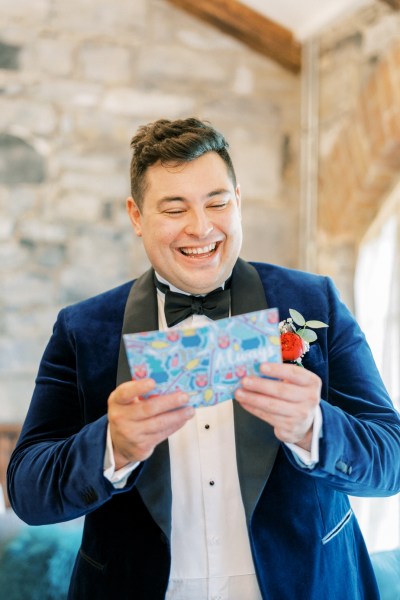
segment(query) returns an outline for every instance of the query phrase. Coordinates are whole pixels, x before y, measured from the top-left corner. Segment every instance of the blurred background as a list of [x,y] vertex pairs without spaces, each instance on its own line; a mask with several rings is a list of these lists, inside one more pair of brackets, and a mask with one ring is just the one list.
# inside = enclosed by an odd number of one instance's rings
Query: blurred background
[[[207,119],[227,136],[242,190],[244,234],[243,257],[330,275],[366,333],[385,381],[399,408],[400,382],[400,0],[305,0],[301,2],[265,0],[145,0],[0,0],[0,270],[0,431],[0,476],[3,480],[8,453],[28,407],[38,365],[59,309],[137,276],[147,267],[147,260],[125,214],[125,200],[129,193],[130,140],[139,125],[156,119],[195,116]],[[353,501],[371,552],[400,546],[400,498]]]

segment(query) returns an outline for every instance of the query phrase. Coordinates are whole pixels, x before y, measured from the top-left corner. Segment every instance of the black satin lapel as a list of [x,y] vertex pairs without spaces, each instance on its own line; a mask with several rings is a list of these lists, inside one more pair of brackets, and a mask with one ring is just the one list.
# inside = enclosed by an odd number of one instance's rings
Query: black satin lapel
[[[279,442],[274,435],[272,427],[263,421],[252,415],[242,408],[238,403],[233,401],[237,464],[242,497],[248,523],[273,466],[279,446]],[[236,315],[268,308],[263,285],[255,268],[239,258],[232,273],[231,292],[231,315]]]
[[124,315],[119,354],[117,376],[117,385],[131,380],[131,376],[125,350],[122,335],[129,333],[138,333],[144,331],[155,331],[158,327],[158,310],[156,289],[153,282],[154,270],[150,269],[137,279],[133,284],[126,303]]
[[258,500],[272,470],[279,447],[279,442],[275,436],[272,427],[243,409],[238,402],[233,401],[235,429],[236,456],[239,479],[244,507],[248,524],[251,518]]
[[[171,513],[172,497],[168,441],[164,441],[156,447],[152,455],[144,462],[136,484],[137,489],[154,520],[169,539],[171,534]],[[158,312],[157,295],[153,280],[154,272],[151,268],[134,282],[127,300],[124,316],[119,355],[117,375],[117,385],[131,380],[131,376],[124,346],[122,335],[128,333],[137,333],[143,331],[152,331],[158,329]]]
[[232,275],[231,288],[231,312],[232,316],[264,309],[268,308],[265,292],[260,278],[256,269],[251,265],[245,261],[239,258],[235,265]]

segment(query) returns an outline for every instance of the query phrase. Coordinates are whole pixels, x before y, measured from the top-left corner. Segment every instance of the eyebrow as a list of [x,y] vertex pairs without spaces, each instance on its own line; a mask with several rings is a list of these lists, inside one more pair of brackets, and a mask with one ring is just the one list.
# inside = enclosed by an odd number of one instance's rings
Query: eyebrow
[[[165,204],[173,202],[183,202],[187,201],[187,198],[180,196],[165,196],[160,198],[156,206],[160,207]],[[231,193],[231,190],[224,188],[217,188],[219,189],[213,190],[206,195],[207,199],[222,195]]]

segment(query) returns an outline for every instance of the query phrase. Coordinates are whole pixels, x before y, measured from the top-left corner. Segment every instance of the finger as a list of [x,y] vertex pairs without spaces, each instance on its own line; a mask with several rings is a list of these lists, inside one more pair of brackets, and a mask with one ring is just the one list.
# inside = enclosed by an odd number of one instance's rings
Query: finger
[[242,389],[249,394],[246,398],[255,400],[258,395],[261,401],[265,397],[292,404],[298,402],[303,402],[307,395],[309,388],[302,387],[294,385],[285,381],[272,379],[264,379],[256,376],[254,377],[245,377],[241,382]]
[[164,439],[180,428],[189,420],[194,416],[195,410],[192,406],[185,406],[178,409],[160,414],[160,415],[150,418],[142,423],[144,427],[143,432],[144,436],[159,436],[160,439]]
[[139,382],[130,382],[122,384],[112,393],[109,399],[109,416],[129,420],[142,420],[152,418],[157,415],[178,409],[188,404],[189,398],[188,394],[181,392],[176,392],[147,398],[143,396],[155,387],[155,381],[150,379]]
[[261,363],[260,368],[260,373],[265,376],[282,380],[301,386],[306,386],[319,379],[317,375],[311,371],[293,364],[281,363]]
[[280,398],[251,391],[239,388],[235,393],[235,397],[243,407],[252,412],[257,411],[257,416],[260,416],[261,413],[265,415],[271,415],[283,417],[291,416],[293,413],[293,403],[285,401]]
[[241,403],[242,407],[256,417],[266,422],[272,427],[277,438],[283,442],[296,443],[304,439],[304,437],[311,427],[314,419],[314,413],[309,413],[306,419],[298,420],[294,415],[286,416],[265,412],[257,406],[245,403]]
[[320,397],[321,385],[321,381],[319,377],[311,372],[293,365],[285,365],[302,372],[299,376],[290,369],[287,371],[288,375],[285,379],[273,377],[264,378],[256,376],[242,378],[241,385],[245,390],[275,397],[288,402],[313,402]]
[[110,400],[118,404],[130,404],[139,401],[140,397],[149,393],[156,385],[154,379],[144,379],[139,381],[136,380],[122,383],[116,388],[110,396]]
[[[186,406],[179,409],[156,417],[140,420],[126,418],[126,415],[120,414],[116,420],[114,415],[110,421],[111,435],[113,442],[114,450],[127,460],[135,462],[147,458],[153,451],[154,447],[178,430],[193,416],[195,411],[192,406]],[[131,413],[137,410],[138,405],[133,405]]]
[[162,395],[149,398],[144,398],[139,404],[135,405],[135,417],[139,420],[152,419],[160,415],[168,415],[188,405],[189,395],[182,392],[174,392],[176,393]]

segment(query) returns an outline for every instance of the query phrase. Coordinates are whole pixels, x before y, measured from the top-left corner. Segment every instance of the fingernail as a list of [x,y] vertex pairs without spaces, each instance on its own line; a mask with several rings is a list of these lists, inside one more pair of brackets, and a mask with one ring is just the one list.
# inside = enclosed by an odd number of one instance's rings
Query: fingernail
[[269,373],[271,370],[270,364],[266,363],[262,363],[260,366],[260,370],[264,373]]

